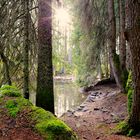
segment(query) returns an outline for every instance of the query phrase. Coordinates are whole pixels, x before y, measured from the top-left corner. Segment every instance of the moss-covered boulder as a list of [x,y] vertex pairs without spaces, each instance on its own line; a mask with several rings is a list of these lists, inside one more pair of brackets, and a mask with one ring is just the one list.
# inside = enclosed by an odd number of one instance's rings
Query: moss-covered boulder
[[20,97],[23,95],[20,93],[20,89],[19,91],[15,86],[3,85],[0,89],[0,97],[3,96],[16,97]]
[[62,121],[57,118],[51,113],[41,108],[35,106],[30,102],[26,99],[23,98],[22,95],[19,90],[15,87],[6,85],[0,88],[0,107],[1,105],[0,111],[7,110],[4,112],[6,112],[8,116],[13,118],[14,119],[18,118],[18,116],[21,116],[22,112],[25,111],[26,111],[26,118],[28,118],[29,122],[33,123],[32,124],[32,129],[33,131],[38,133],[42,136],[44,140],[75,140],[79,139],[77,137],[70,127],[69,127]]

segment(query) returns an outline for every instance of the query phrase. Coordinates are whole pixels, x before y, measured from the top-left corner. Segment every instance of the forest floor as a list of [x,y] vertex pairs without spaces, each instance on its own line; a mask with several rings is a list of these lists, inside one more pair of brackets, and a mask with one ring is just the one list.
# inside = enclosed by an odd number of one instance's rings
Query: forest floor
[[[10,117],[7,113],[7,111],[1,102],[0,104],[0,140],[43,140],[43,139],[39,134],[34,131],[33,132],[34,123],[29,120],[27,116],[27,115],[29,112],[29,110],[25,110],[19,113],[16,118],[14,117]],[[6,102],[9,98],[10,97],[6,97],[5,99],[4,97],[4,102]]]
[[70,110],[61,117],[61,119],[69,125],[77,134],[80,139],[81,140],[140,140],[140,136],[130,138],[125,136],[118,135],[112,134],[113,130],[117,124],[121,121],[126,119],[128,115],[127,112],[127,96],[119,91],[115,84],[110,84],[106,85],[100,85],[95,87],[90,91],[87,94],[87,99],[78,107],[74,110]]

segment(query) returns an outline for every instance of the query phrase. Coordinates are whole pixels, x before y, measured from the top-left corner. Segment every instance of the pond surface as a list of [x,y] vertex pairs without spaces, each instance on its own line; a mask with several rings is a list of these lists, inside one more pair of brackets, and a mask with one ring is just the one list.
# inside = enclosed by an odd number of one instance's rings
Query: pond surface
[[[69,82],[67,81],[63,81],[59,80],[54,82],[54,91],[55,107],[55,114],[59,117],[64,113],[69,110],[72,109],[76,108],[75,107],[80,105],[86,98],[86,96],[82,94],[78,91],[78,87],[75,85],[70,81]],[[35,94],[31,94],[30,98],[33,104],[35,104]]]

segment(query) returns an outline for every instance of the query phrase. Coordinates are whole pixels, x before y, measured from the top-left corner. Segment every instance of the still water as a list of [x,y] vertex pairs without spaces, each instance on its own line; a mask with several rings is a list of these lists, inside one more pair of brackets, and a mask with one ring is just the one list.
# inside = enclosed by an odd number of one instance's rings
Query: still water
[[[86,96],[82,94],[78,91],[78,87],[75,85],[70,81],[64,81],[58,80],[60,81],[55,81],[54,84],[54,91],[55,107],[55,114],[59,117],[68,110],[74,109],[77,105],[78,106],[85,100]],[[35,95],[33,94],[31,94],[30,98],[33,104],[34,103],[35,105]]]

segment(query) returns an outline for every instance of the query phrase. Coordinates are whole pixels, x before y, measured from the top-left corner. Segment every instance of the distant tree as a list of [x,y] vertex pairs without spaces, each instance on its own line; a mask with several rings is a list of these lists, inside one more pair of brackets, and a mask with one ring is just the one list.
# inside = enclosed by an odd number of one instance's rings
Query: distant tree
[[121,76],[123,84],[124,89],[125,88],[127,79],[128,77],[128,72],[126,66],[126,41],[124,36],[125,30],[125,0],[119,0],[119,9],[120,25],[120,35],[119,39],[120,37],[119,51],[120,55],[119,53],[120,62]]
[[36,101],[36,105],[41,107],[45,109],[45,110],[52,111],[50,112],[54,113],[54,103],[53,84],[53,78],[52,59],[52,0],[39,0],[38,6],[39,6],[38,13],[39,11],[38,24],[38,39],[39,43],[38,50],[38,65],[37,84],[37,90]]
[[133,74],[132,72],[133,78],[134,88],[133,101],[132,110],[130,116],[129,123],[130,127],[136,131],[139,131],[140,123],[140,1],[138,0],[127,0],[126,3],[126,13],[127,21],[126,38],[129,43],[132,56],[132,68]]
[[24,75],[24,80],[23,93],[25,98],[28,99],[29,99],[29,51],[30,43],[29,36],[30,20],[29,5],[29,0],[25,0],[23,3],[24,9],[23,7],[24,11],[24,19],[23,17],[24,21],[24,49],[23,53],[24,67],[23,71]]
[[6,76],[4,76],[6,80],[6,84],[11,85],[12,83],[10,76],[9,70],[9,66],[8,59],[4,54],[3,52],[0,52],[0,54],[2,61],[4,65],[5,74],[4,75]]
[[108,40],[109,48],[109,53],[110,63],[111,69],[113,73],[115,80],[118,86],[122,91],[124,90],[122,82],[121,75],[120,66],[119,57],[116,52],[116,22],[115,18],[114,5],[114,0],[108,0],[108,8],[109,24]]

